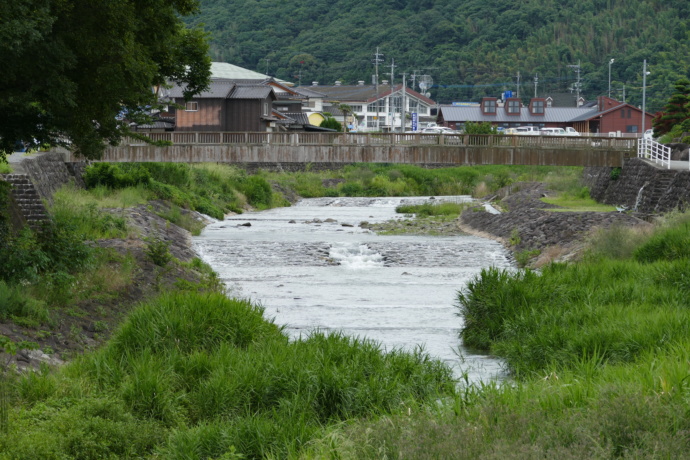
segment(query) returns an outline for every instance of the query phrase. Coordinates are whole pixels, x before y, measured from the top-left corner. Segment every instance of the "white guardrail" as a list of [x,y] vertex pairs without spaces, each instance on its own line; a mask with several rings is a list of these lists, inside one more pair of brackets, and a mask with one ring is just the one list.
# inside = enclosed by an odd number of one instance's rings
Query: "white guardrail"
[[660,164],[668,169],[671,167],[671,150],[670,148],[651,139],[641,138],[638,142],[638,157],[652,160],[656,163]]

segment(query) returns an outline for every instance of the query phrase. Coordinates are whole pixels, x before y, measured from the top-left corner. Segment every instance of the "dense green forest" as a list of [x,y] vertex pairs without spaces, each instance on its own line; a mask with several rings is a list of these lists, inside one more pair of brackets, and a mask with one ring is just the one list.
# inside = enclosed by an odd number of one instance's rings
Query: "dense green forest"
[[587,100],[608,92],[609,60],[616,59],[611,67],[612,95],[622,100],[624,87],[627,102],[641,106],[643,59],[648,61],[646,100],[648,111],[660,110],[671,93],[673,82],[690,73],[690,3],[685,0],[518,0],[371,0],[364,2],[313,0],[283,0],[276,2],[253,0],[201,0],[201,14],[186,19],[188,24],[204,24],[210,35],[212,58],[306,85],[315,80],[328,85],[339,79],[345,84],[355,84],[359,79],[370,83],[374,69],[373,61],[377,46],[384,57],[379,69],[380,79],[390,79],[391,63],[396,62],[394,82],[400,82],[402,72],[429,75],[433,78],[431,97],[440,102],[477,100],[481,96],[517,89],[517,76],[520,71],[521,96],[528,97],[534,94],[534,76],[539,75],[538,95],[572,89],[578,79],[574,65],[580,63],[581,93]]

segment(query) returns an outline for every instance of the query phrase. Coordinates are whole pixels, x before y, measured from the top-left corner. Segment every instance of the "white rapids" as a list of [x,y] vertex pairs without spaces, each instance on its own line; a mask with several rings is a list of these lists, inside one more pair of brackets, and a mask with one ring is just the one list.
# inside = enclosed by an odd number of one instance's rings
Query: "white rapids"
[[[194,241],[195,249],[222,278],[232,295],[251,299],[264,307],[266,316],[284,326],[293,339],[316,329],[324,331],[338,330],[353,336],[365,337],[379,342],[387,349],[399,348],[411,350],[421,345],[426,352],[450,365],[458,377],[465,375],[471,383],[504,377],[501,362],[493,357],[476,353],[464,348],[458,336],[462,323],[455,305],[457,294],[473,276],[489,266],[508,268],[512,266],[508,253],[501,245],[493,241],[472,236],[435,237],[429,236],[382,236],[358,227],[363,220],[372,223],[401,218],[394,208],[401,203],[424,203],[429,197],[410,198],[331,198],[305,199],[291,207],[231,216],[208,226]],[[469,197],[436,197],[437,202],[445,199],[469,201]]]

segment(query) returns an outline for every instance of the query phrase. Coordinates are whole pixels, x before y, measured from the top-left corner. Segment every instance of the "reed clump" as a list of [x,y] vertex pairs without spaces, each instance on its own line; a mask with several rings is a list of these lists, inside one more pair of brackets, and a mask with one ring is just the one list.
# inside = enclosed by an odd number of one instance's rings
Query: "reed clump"
[[17,379],[7,434],[0,433],[0,450],[10,458],[112,458],[154,456],[165,458],[220,458],[231,453],[238,458],[285,458],[298,455],[306,445],[323,435],[325,427],[350,419],[373,417],[454,394],[454,385],[449,368],[422,352],[383,351],[377,343],[333,333],[314,332],[291,342],[279,327],[263,317],[263,309],[244,299],[230,299],[219,293],[185,293],[167,294],[135,309],[104,348],[80,358],[59,372],[34,374]]

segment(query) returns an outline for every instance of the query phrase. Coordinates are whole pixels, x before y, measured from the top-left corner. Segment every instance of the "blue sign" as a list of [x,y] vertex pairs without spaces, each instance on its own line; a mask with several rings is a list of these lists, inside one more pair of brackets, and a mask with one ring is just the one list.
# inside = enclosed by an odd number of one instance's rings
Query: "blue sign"
[[411,114],[412,120],[412,131],[417,131],[418,129],[418,113],[414,112]]
[[512,98],[513,96],[513,92],[508,90],[509,91],[504,91],[504,100],[506,100],[508,98]]

